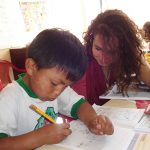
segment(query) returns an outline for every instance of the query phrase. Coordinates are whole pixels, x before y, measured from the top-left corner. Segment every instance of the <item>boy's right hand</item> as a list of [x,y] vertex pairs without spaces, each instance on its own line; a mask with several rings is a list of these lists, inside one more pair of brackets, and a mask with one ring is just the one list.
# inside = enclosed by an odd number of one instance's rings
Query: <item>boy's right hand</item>
[[39,136],[42,137],[42,140],[45,141],[44,144],[55,144],[60,142],[66,138],[66,137],[72,133],[73,132],[69,129],[70,127],[71,126],[67,123],[64,123],[60,124],[53,124],[47,125],[37,130],[39,130]]

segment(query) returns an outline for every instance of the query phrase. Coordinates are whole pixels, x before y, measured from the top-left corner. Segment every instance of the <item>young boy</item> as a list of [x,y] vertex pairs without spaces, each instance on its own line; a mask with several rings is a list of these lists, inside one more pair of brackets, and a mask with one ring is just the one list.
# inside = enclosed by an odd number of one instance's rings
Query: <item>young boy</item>
[[54,119],[56,119],[59,112],[65,115],[71,116],[75,118],[78,118],[85,123],[91,132],[98,135],[107,134],[113,134],[113,126],[111,122],[107,117],[103,116],[97,116],[94,110],[89,103],[84,100],[83,96],[77,94],[69,87],[72,83],[76,81],[84,74],[86,67],[86,59],[81,42],[72,34],[67,31],[59,29],[48,29],[39,33],[29,46],[28,49],[28,56],[25,63],[26,69],[26,74],[22,74],[17,81],[14,81],[2,90],[0,94],[0,137],[1,135],[0,144],[0,149],[7,150],[17,150],[22,150],[33,149],[45,144],[55,144],[61,141],[69,135],[71,134],[68,123],[57,124],[53,124],[49,122],[44,118],[30,108],[32,104],[39,108]]

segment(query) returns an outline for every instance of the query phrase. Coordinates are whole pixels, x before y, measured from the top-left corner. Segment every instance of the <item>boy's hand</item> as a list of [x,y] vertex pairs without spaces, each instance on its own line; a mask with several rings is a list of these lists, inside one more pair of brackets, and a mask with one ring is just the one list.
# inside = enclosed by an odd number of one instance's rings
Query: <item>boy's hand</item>
[[106,134],[108,135],[112,135],[114,131],[114,128],[112,123],[109,119],[108,117],[101,115],[97,115],[94,119],[89,122],[88,127],[91,132],[97,135],[102,135]]
[[60,142],[66,138],[67,136],[71,134],[70,125],[68,123],[65,123],[61,124],[53,124],[47,125],[39,129],[40,133],[39,131],[39,136],[41,136],[43,141],[45,141],[45,144],[55,144]]

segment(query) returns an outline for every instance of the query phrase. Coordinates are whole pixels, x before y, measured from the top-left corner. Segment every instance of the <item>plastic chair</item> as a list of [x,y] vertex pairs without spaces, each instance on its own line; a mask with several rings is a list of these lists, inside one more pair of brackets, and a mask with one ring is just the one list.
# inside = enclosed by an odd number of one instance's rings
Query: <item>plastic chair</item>
[[26,70],[24,69],[19,68],[14,65],[9,61],[5,60],[1,60],[0,58],[0,90],[3,90],[1,89],[7,85],[7,84],[12,82],[12,77],[11,73],[12,71],[11,70],[13,69],[21,73],[26,72]]

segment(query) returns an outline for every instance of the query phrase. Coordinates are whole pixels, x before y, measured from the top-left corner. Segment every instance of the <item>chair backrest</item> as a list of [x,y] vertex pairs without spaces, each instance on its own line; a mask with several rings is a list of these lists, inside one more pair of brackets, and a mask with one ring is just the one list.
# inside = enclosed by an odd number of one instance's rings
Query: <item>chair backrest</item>
[[0,90],[7,85],[7,84],[12,82],[12,78],[11,75],[12,77],[11,73],[11,69],[15,69],[17,71],[21,73],[26,72],[26,70],[24,69],[19,68],[14,65],[9,61],[5,60],[1,60],[0,58]]

